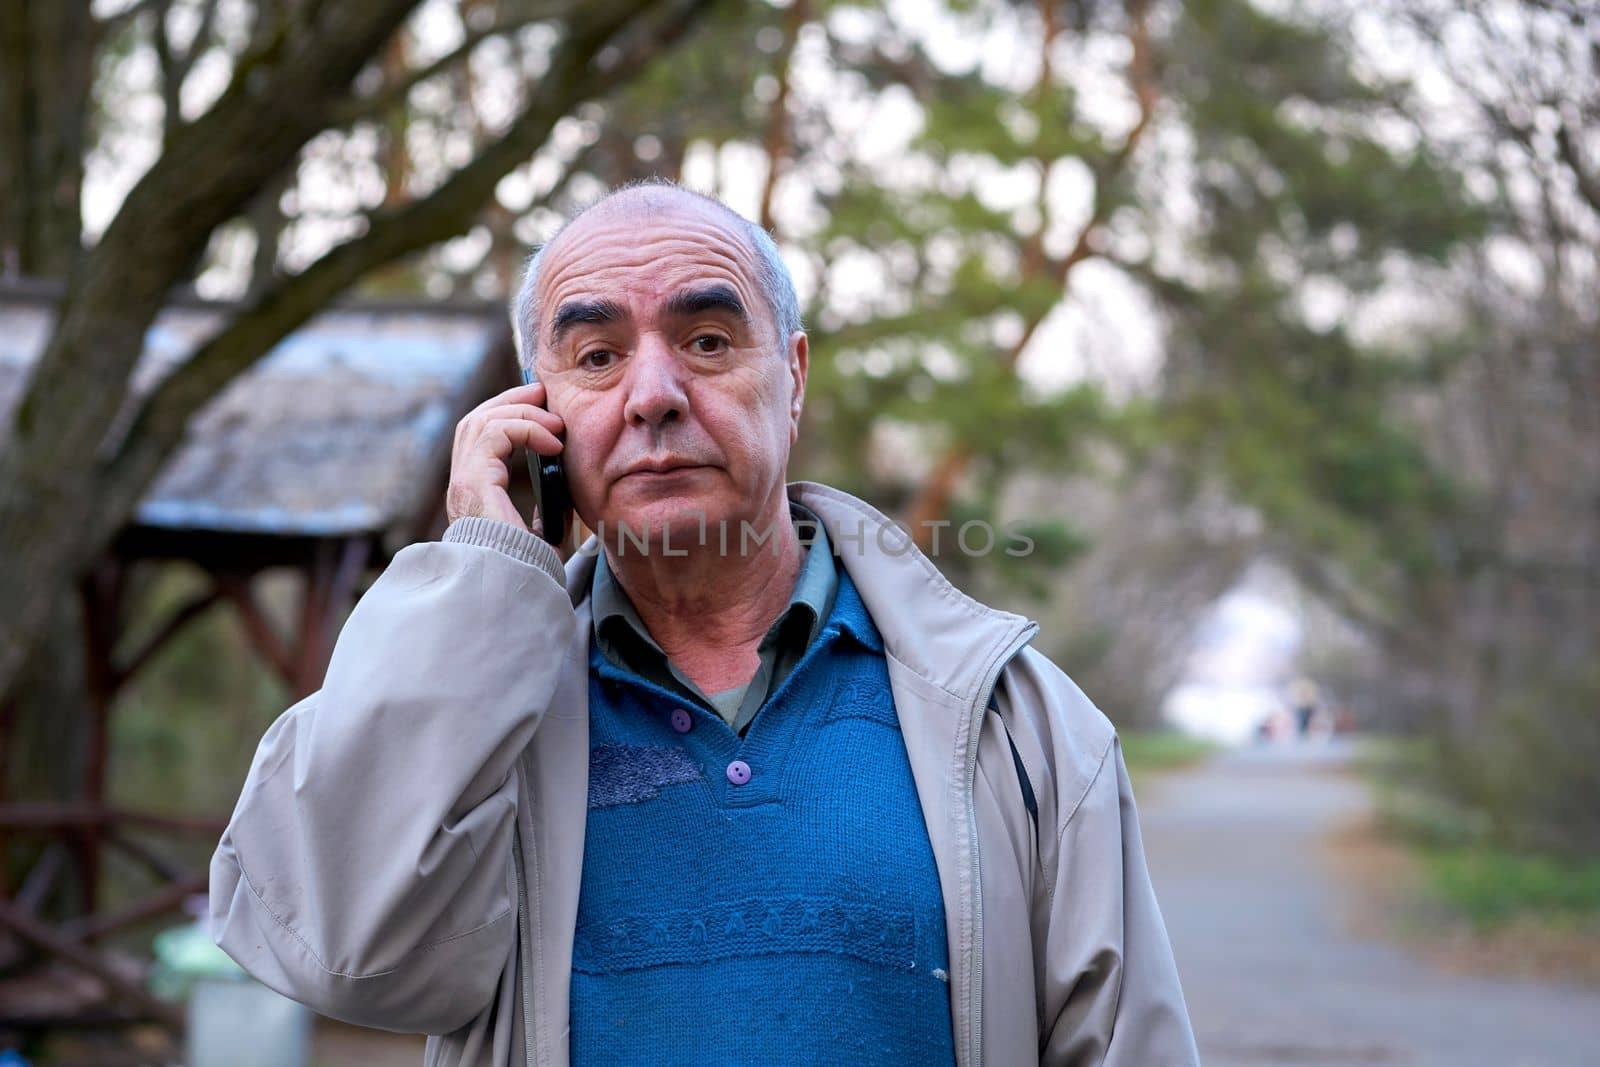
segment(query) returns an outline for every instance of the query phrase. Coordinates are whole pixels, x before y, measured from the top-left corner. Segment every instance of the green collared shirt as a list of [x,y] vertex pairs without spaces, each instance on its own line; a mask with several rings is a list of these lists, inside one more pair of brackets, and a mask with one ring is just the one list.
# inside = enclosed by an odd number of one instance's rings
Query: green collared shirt
[[787,607],[767,630],[758,647],[759,666],[749,682],[715,694],[704,694],[670,659],[650,635],[628,597],[610,571],[603,550],[596,559],[591,596],[595,640],[599,649],[614,664],[698,701],[720,715],[741,736],[762,705],[798,662],[829,618],[838,584],[831,544],[820,520],[807,509],[791,500],[790,508],[805,554]]

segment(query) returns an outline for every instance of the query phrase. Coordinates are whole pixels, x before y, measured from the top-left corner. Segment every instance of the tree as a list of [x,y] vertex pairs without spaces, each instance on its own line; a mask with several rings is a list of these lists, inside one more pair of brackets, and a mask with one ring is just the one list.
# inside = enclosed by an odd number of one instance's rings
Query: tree
[[[1446,478],[1411,431],[1385,418],[1386,406],[1418,376],[1411,357],[1355,338],[1343,316],[1328,324],[1323,293],[1354,306],[1392,290],[1397,278],[1443,260],[1482,228],[1447,157],[1391,139],[1401,84],[1359,69],[1346,25],[1273,15],[1243,0],[1097,3],[957,3],[914,23],[883,7],[824,9],[796,37],[812,43],[805,92],[792,93],[781,183],[811,208],[779,220],[783,236],[816,281],[808,313],[814,348],[804,465],[894,507],[926,544],[936,521],[1031,516],[1040,551],[1006,571],[1061,609],[1075,591],[1137,586],[1108,618],[1103,595],[1054,627],[1057,653],[1127,720],[1151,717],[1177,632],[1234,579],[1252,552],[1272,549],[1308,566],[1354,563],[1358,544],[1375,553],[1370,521],[1384,515],[1417,546],[1452,501]],[[1138,316],[1157,320],[1157,371],[1145,388],[1122,389],[1096,373],[1067,374],[1066,318],[1082,321],[1078,354],[1114,361],[1121,337],[1102,320]],[[910,137],[861,137],[858,116],[892,108],[908,115]],[[1000,569],[945,554],[939,564],[960,579],[989,581]],[[1126,531],[1154,532],[1180,517],[1175,529],[1136,548]],[[1219,497],[1241,517],[1217,523]],[[1066,387],[1039,388],[1037,377],[1068,378]],[[1025,504],[1009,488],[1034,487]]]
[[[561,118],[637,76],[705,11],[705,0],[616,0],[578,5],[505,3],[468,27],[461,45],[429,67],[385,70],[385,48],[421,6],[418,0],[325,4],[304,0],[260,0],[233,37],[224,32],[216,0],[183,5],[199,26],[181,49],[170,36],[178,3],[137,2],[117,15],[97,20],[86,4],[20,0],[3,9],[6,61],[0,65],[0,94],[7,102],[0,185],[6,205],[0,255],[9,268],[64,279],[55,327],[0,446],[0,538],[8,547],[0,579],[0,690],[9,690],[50,613],[118,529],[182,436],[187,419],[226,383],[327,303],[375,270],[468,229],[494,194],[496,183],[540,150]],[[352,234],[300,269],[255,278],[247,304],[181,366],[143,397],[130,394],[129,383],[147,329],[175,286],[193,280],[214,237],[253,211],[272,215],[271,193],[289,181],[312,140],[349,126],[371,125],[425,81],[446,71],[485,40],[536,25],[550,32],[516,112],[467,161],[428,189],[359,211]],[[132,23],[153,20],[167,106],[160,154],[131,188],[102,234],[86,242],[79,205],[97,54]],[[193,117],[177,112],[201,50],[222,55],[232,70],[216,99]]]
[[1600,756],[1600,678],[1593,661],[1600,640],[1600,527],[1593,519],[1600,488],[1600,313],[1593,296],[1600,285],[1600,78],[1600,16],[1590,4],[1542,3],[1502,9],[1493,5],[1410,2],[1384,12],[1395,46],[1420,60],[1434,76],[1432,97],[1406,99],[1418,139],[1454,161],[1486,212],[1484,235],[1429,281],[1422,315],[1433,324],[1431,343],[1422,348],[1427,379],[1400,390],[1392,421],[1412,433],[1430,463],[1450,471],[1454,505],[1416,523],[1414,508],[1368,517],[1375,544],[1405,544],[1410,567],[1353,571],[1352,590],[1383,632],[1420,637],[1383,642],[1375,669],[1406,702],[1415,724],[1443,747],[1442,787],[1485,818],[1499,844],[1593,857],[1600,852],[1600,798],[1593,769]]

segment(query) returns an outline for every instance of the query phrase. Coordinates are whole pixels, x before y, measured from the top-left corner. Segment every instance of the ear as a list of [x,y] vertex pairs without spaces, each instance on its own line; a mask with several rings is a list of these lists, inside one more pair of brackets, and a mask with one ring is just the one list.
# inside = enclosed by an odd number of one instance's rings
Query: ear
[[789,411],[791,424],[790,429],[791,446],[797,438],[800,420],[803,408],[808,369],[809,344],[807,335],[802,331],[796,331],[790,336],[787,348],[788,369],[791,377],[791,397]]

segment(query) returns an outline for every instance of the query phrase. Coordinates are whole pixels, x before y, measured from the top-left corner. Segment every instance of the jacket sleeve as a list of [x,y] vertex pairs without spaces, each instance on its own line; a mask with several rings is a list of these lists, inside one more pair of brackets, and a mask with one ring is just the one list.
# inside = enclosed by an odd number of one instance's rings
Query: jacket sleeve
[[1170,943],[1146,867],[1134,797],[1118,739],[1112,733],[1080,798],[1066,810],[1053,847],[1045,846],[1048,917],[1044,964],[1047,975],[1042,1003],[1041,1063],[1055,1067],[1197,1067],[1199,1059]]
[[577,623],[555,550],[521,529],[488,520],[460,519],[442,541],[405,547],[356,606],[338,638],[322,688],[281,714],[258,746],[234,813],[211,861],[211,935],[241,966],[267,985],[323,1014],[357,1024],[405,1032],[444,1033],[465,1025],[489,1003],[515,948],[517,914],[511,861],[522,753],[551,702],[564,664],[573,651]]

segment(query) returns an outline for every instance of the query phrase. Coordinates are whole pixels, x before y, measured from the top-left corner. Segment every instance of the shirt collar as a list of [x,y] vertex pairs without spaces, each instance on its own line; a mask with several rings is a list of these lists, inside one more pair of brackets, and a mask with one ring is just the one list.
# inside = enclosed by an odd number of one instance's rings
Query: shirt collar
[[[809,544],[787,606],[774,623],[773,629],[784,626],[798,612],[808,616],[807,646],[817,637],[827,620],[837,592],[837,577],[831,544],[823,525],[816,515],[803,505],[790,501],[790,512],[802,545]],[[605,553],[602,549],[597,555],[590,593],[594,636],[597,644],[613,626],[613,620],[624,625],[659,655],[666,656],[650,634],[624,591],[609,568]]]

